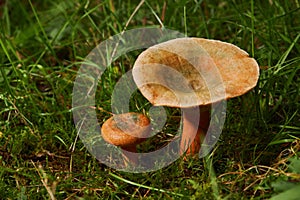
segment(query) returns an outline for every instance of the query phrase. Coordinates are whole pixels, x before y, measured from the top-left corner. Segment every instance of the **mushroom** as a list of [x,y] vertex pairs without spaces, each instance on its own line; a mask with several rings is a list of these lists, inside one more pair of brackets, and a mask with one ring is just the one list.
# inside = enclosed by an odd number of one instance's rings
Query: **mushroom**
[[126,166],[129,163],[136,166],[137,161],[137,157],[135,154],[137,151],[136,146],[144,141],[150,133],[150,121],[145,115],[138,113],[130,112],[128,113],[118,114],[114,115],[103,123],[101,130],[102,136],[105,141],[113,145],[118,146],[122,149],[122,152]]
[[[142,52],[138,57],[133,66],[133,76],[134,80],[142,94],[146,98],[155,106],[164,106],[181,108],[183,113],[183,123],[180,147],[180,155],[186,151],[186,155],[194,155],[199,152],[202,141],[210,124],[210,115],[211,105],[227,99],[239,96],[247,92],[254,87],[257,83],[259,75],[259,67],[256,61],[245,52],[235,45],[219,41],[200,38],[178,38],[155,45]],[[198,113],[198,117],[195,113]]]

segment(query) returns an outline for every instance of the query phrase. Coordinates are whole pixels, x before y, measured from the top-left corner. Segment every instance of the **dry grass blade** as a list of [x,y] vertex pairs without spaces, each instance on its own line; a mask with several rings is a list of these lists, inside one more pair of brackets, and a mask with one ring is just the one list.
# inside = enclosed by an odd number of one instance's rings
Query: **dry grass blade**
[[47,191],[51,199],[52,200],[56,200],[54,193],[55,193],[56,185],[58,183],[54,182],[53,182],[51,187],[49,187],[48,182],[47,174],[45,172],[41,164],[40,163],[38,167],[37,167],[33,161],[31,161],[31,162],[36,170],[38,174],[43,185]]

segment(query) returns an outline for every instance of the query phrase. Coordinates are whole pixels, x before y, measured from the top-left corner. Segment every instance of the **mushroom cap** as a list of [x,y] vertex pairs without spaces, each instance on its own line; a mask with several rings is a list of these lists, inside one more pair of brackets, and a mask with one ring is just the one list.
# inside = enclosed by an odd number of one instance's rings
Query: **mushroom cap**
[[150,131],[150,121],[144,114],[129,112],[131,113],[118,114],[113,116],[103,123],[101,130],[103,139],[107,142],[113,145],[123,147],[134,145],[136,145],[144,141],[148,135]]
[[133,76],[134,80],[142,94],[154,105],[160,106],[181,107],[189,107],[201,105],[208,105],[212,103],[242,95],[254,87],[257,83],[259,75],[259,67],[255,59],[249,57],[248,53],[236,46],[229,43],[219,41],[200,38],[178,38],[155,45],[142,52],[138,57],[133,67]]

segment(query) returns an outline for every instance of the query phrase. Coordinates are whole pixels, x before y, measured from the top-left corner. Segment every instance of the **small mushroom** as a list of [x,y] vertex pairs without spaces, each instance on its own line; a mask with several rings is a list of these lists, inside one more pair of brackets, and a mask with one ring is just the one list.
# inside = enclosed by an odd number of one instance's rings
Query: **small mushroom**
[[[187,149],[186,155],[193,155],[199,152],[201,144],[201,140],[204,138],[210,123],[210,113],[211,105],[220,101],[239,96],[245,93],[254,87],[257,83],[259,75],[259,67],[256,61],[252,58],[244,51],[237,47],[231,44],[215,40],[211,40],[199,38],[177,38],[150,47],[139,55],[133,67],[133,76],[134,80],[142,94],[146,98],[155,106],[165,106],[181,108],[183,113],[183,122],[182,135],[180,149],[181,155]],[[195,116],[195,111],[200,112],[200,118]],[[192,137],[193,133],[197,133],[195,138]]]
[[137,152],[136,146],[144,141],[148,136],[150,132],[150,120],[144,115],[139,113],[129,112],[130,113],[117,114],[108,119],[102,126],[101,131],[103,139],[107,142],[113,145],[118,146],[124,151],[122,151],[124,158],[126,166],[129,162],[132,165],[136,165],[137,161],[137,156],[133,153]]

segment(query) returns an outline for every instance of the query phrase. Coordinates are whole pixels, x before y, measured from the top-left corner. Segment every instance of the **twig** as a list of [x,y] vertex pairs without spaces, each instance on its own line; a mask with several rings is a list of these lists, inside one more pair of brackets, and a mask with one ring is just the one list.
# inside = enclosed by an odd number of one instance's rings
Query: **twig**
[[[41,181],[43,185],[46,189],[51,199],[52,200],[56,200],[55,196],[54,195],[52,190],[47,184],[48,181],[47,176],[44,170],[43,170],[41,165],[39,165],[38,169],[37,167],[33,161],[31,159],[31,162],[36,170],[41,179]],[[40,172],[40,170],[42,172],[42,176]]]

